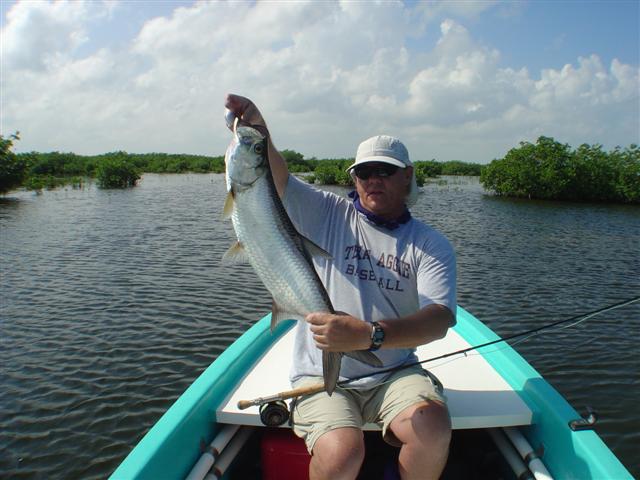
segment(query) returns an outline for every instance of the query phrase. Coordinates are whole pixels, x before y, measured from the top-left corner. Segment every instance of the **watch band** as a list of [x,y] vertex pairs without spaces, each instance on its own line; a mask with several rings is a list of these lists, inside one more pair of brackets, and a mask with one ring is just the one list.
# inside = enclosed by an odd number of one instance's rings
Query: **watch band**
[[381,325],[377,322],[372,322],[371,344],[369,350],[370,351],[375,351],[379,349],[384,341],[385,337],[385,333]]

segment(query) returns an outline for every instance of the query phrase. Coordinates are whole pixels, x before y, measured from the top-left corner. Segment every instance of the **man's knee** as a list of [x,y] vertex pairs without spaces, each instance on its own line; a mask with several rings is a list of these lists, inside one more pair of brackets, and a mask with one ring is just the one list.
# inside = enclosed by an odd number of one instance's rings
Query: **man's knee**
[[417,442],[423,445],[427,445],[436,448],[440,446],[444,448],[448,448],[451,436],[451,426],[449,413],[446,405],[440,402],[432,401],[417,404],[407,408],[397,416],[391,424],[390,427],[395,436],[404,444]]
[[402,445],[399,457],[399,468],[402,478],[413,479],[435,479],[439,478],[446,464],[451,436],[450,418],[446,406],[440,402],[430,401],[414,405],[406,409],[392,421],[390,428]]
[[310,479],[353,479],[358,475],[363,461],[365,452],[363,434],[358,428],[340,428],[326,433],[317,440],[313,448],[313,455],[310,467]]

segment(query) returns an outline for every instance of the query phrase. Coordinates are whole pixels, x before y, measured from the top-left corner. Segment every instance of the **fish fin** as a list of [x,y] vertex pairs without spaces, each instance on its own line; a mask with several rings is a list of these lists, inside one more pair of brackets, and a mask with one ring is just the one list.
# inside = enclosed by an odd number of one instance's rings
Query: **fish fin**
[[229,191],[227,195],[225,200],[222,214],[222,218],[225,219],[230,218],[233,212],[235,200],[234,202],[234,196],[233,191]]
[[281,309],[279,305],[273,299],[272,304],[272,308],[271,321],[270,328],[272,333],[276,326],[276,325],[282,321],[287,320],[292,320],[301,319],[300,315],[295,313],[284,311],[286,310]]
[[323,351],[322,356],[324,385],[326,392],[331,396],[337,385],[339,377],[342,357],[344,355],[340,352],[329,352]]
[[372,366],[379,367],[383,367],[383,363],[376,355],[371,352],[367,350],[356,350],[354,351],[344,352],[344,356],[345,355],[358,361]]
[[325,250],[309,239],[301,235],[302,244],[304,249],[313,257],[322,257],[329,260],[333,259],[332,255]]
[[232,245],[222,257],[222,261],[223,265],[234,265],[248,263],[248,257],[244,248],[244,246],[239,242],[237,242]]

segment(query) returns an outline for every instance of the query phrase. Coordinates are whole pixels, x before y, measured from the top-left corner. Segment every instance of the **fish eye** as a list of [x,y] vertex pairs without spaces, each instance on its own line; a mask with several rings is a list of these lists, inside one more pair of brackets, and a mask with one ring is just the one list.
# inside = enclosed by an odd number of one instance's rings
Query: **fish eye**
[[262,154],[263,152],[263,146],[260,144],[256,144],[254,148],[254,152],[257,154]]

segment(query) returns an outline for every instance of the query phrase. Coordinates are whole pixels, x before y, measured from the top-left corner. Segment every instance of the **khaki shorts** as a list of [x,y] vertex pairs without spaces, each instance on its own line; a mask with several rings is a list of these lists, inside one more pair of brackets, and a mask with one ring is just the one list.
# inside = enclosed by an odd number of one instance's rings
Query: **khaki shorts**
[[[405,409],[413,405],[426,401],[434,401],[446,403],[441,382],[433,375],[418,365],[394,373],[382,384],[370,389],[351,389],[337,388],[331,396],[324,392],[298,398],[292,407],[292,419],[294,432],[305,441],[308,451],[312,454],[313,447],[318,438],[329,431],[337,428],[352,427],[361,429],[366,423],[375,423],[382,427],[382,434],[385,441],[393,446],[401,446],[394,434],[389,430],[389,426],[395,417]],[[294,383],[295,388],[322,382],[322,377],[307,377]]]

